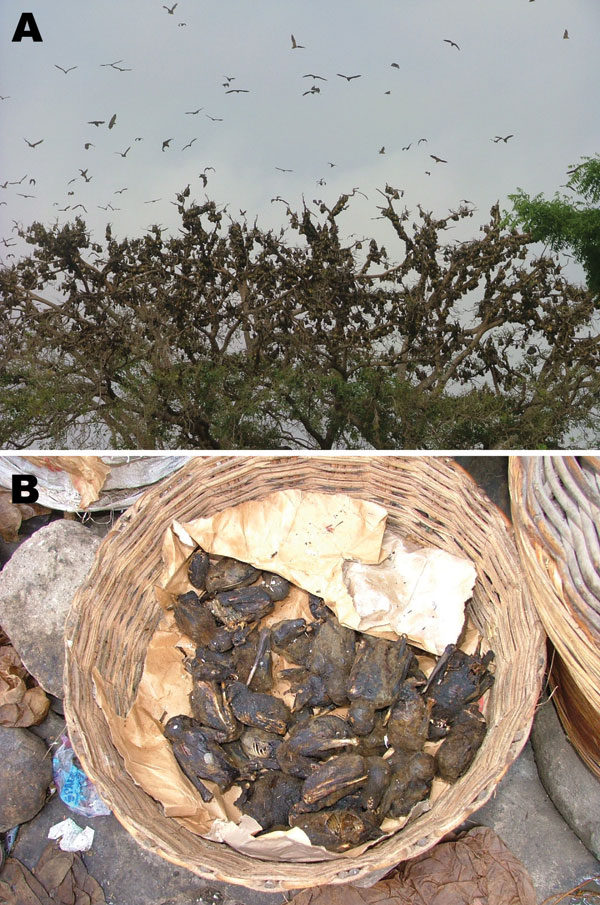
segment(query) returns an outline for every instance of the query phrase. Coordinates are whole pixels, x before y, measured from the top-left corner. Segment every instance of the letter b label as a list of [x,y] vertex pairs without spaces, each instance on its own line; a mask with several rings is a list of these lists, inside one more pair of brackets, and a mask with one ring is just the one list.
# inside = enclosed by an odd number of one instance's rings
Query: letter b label
[[37,478],[33,475],[12,475],[12,503],[36,503],[39,497],[39,493],[36,488],[37,482]]

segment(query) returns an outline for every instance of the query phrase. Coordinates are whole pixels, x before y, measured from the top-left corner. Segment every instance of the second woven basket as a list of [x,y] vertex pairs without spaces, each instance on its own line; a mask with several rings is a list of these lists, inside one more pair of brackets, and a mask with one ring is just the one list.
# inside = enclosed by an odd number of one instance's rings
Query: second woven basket
[[536,608],[555,650],[551,663],[550,680],[558,713],[569,738],[587,765],[600,777],[600,458],[591,456],[539,456],[535,457],[510,457],[509,476],[512,513],[518,547]]

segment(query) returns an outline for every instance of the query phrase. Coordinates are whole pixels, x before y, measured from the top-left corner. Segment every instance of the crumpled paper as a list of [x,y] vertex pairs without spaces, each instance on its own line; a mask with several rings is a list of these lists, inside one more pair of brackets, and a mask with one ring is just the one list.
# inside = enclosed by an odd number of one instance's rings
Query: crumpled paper
[[62,851],[71,852],[78,852],[87,851],[92,847],[94,835],[94,830],[89,826],[84,828],[80,827],[72,818],[68,818],[50,827],[47,838],[59,841],[59,845]]
[[[113,743],[124,760],[127,771],[144,790],[161,802],[166,816],[175,818],[191,831],[217,841],[225,841],[238,851],[268,860],[321,860],[356,856],[373,842],[341,855],[311,844],[300,828],[271,832],[254,839],[261,826],[234,806],[240,787],[234,786],[223,794],[214,783],[206,782],[215,798],[206,804],[178,766],[162,728],[171,716],[190,713],[191,677],[183,665],[186,654],[193,655],[195,645],[177,629],[171,607],[176,596],[191,589],[187,573],[188,560],[198,545],[212,554],[231,556],[282,576],[297,586],[263,623],[298,617],[313,619],[308,606],[308,592],[322,596],[342,622],[354,628],[360,620],[344,581],[343,568],[348,560],[375,565],[388,556],[398,538],[385,533],[387,513],[382,506],[342,494],[311,493],[292,489],[226,509],[210,518],[202,518],[183,525],[175,521],[165,533],[163,545],[164,570],[154,591],[165,613],[150,642],[136,699],[126,717],[118,716],[109,704],[108,684],[97,670],[93,671],[96,698],[107,717]],[[383,821],[382,831],[390,834],[428,809],[448,785],[437,777],[428,801],[419,803],[408,818]],[[456,641],[464,620],[464,603],[460,604],[461,622],[452,639]],[[285,681],[273,688],[285,699]],[[274,675],[282,665],[274,654]],[[398,638],[397,634],[384,631],[384,637]]]
[[403,864],[393,875],[369,888],[360,888],[349,886],[320,886],[300,893],[291,900],[290,905],[536,905],[536,896],[532,881],[524,866],[492,829],[487,827],[475,827],[455,841],[440,843],[428,852]]
[[54,843],[49,843],[42,854],[33,873],[17,859],[13,858],[8,859],[0,877],[0,905],[107,905],[102,889],[95,879],[88,873],[80,857],[75,854],[58,851]]
[[15,649],[10,645],[0,646],[0,726],[13,728],[18,727],[27,727],[41,723],[49,710],[50,702],[44,690],[39,686],[28,688],[25,680],[29,675],[22,663]]
[[411,549],[399,538],[393,541],[388,555],[377,565],[349,562],[344,565],[344,578],[356,612],[360,618],[356,629],[377,634],[392,632],[397,636],[406,634],[410,641],[423,649],[440,656],[447,645],[456,642],[463,628],[465,602],[471,597],[476,578],[476,570],[472,562],[440,549],[432,548]]

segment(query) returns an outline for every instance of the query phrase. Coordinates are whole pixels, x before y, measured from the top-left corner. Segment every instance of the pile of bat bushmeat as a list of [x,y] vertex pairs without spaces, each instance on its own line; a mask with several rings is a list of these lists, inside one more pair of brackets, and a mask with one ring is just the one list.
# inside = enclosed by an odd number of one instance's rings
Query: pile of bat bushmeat
[[[195,655],[184,664],[194,680],[190,699],[192,715],[173,716],[163,728],[179,765],[206,802],[214,797],[204,781],[211,781],[224,791],[234,784],[243,789],[235,805],[258,821],[264,831],[300,826],[312,843],[340,852],[383,835],[380,826],[385,817],[401,818],[430,794],[432,779],[437,775],[452,784],[467,770],[484,738],[487,724],[475,703],[494,681],[488,668],[494,653],[471,656],[449,645],[428,677],[420,670],[417,654],[404,638],[392,642],[344,627],[318,596],[308,598],[312,620],[290,619],[275,621],[275,609],[292,588],[286,579],[231,558],[211,556],[199,549],[189,560],[188,578],[196,590],[180,595],[173,603],[178,628],[197,645]],[[277,653],[289,665],[274,674],[272,652]],[[433,755],[423,750],[426,742],[443,740]],[[289,705],[273,689],[284,687]]]

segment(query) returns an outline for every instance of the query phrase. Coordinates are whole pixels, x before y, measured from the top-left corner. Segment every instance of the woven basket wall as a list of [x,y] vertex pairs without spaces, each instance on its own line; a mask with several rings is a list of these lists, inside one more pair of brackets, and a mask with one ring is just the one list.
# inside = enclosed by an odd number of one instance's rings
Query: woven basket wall
[[[122,824],[146,847],[201,876],[266,891],[303,888],[326,883],[368,882],[369,877],[426,851],[486,801],[527,740],[545,667],[545,636],[528,591],[508,522],[465,472],[448,458],[420,457],[197,456],[179,472],[152,489],[121,518],[101,546],[91,572],[75,598],[66,626],[65,711],[73,745],[85,768]],[[496,654],[496,679],[489,702],[489,732],[469,772],[435,802],[431,810],[353,860],[342,857],[316,864],[259,861],[194,835],[174,820],[165,818],[159,805],[131,781],[114,746],[102,711],[95,702],[91,672],[95,666],[112,686],[111,705],[124,716],[134,699],[149,639],[162,613],[151,590],[161,571],[160,551],[163,533],[174,518],[184,522],[289,487],[322,492],[342,492],[384,505],[389,513],[387,524],[418,542],[471,558],[478,573],[472,604],[472,616]]]
[[517,543],[535,605],[555,649],[550,676],[558,713],[571,741],[588,766],[600,777],[600,457],[541,456],[537,457],[510,457],[509,478],[512,513]]

